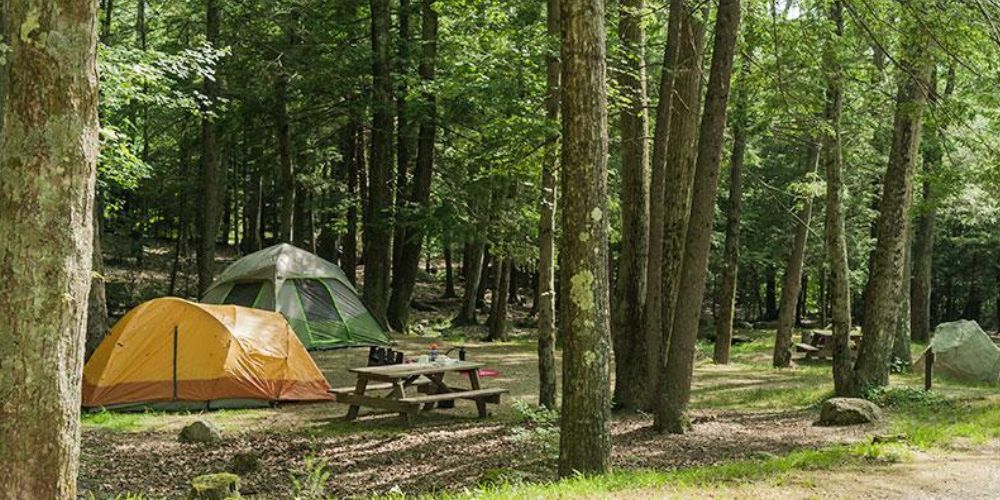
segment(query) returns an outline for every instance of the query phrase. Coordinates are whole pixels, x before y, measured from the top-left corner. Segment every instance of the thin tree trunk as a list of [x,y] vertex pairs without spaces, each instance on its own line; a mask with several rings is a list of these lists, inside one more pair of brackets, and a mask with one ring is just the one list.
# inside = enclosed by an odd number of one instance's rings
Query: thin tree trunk
[[[790,366],[792,350],[792,339],[798,301],[802,287],[802,272],[804,264],[811,221],[813,200],[811,196],[807,196],[801,209],[795,217],[795,236],[782,284],[778,323],[773,358],[773,367],[784,368]],[[807,172],[815,173],[817,169],[820,155],[820,145],[812,143],[808,146],[807,165]]]
[[1,39],[7,44],[0,70],[0,279],[4,292],[0,296],[0,392],[0,499],[76,499],[80,429],[79,415],[88,293],[91,283],[95,169],[99,146],[97,71],[96,67],[97,3],[62,0],[4,1],[0,7]]
[[773,321],[777,319],[778,315],[777,284],[777,273],[773,264],[768,264],[765,273],[765,311],[763,319],[766,321]]
[[[398,40],[397,55],[398,67],[396,72],[399,76],[396,95],[396,124],[398,131],[396,138],[397,145],[396,150],[395,209],[398,218],[404,212],[411,195],[409,183],[412,157],[411,146],[414,141],[413,125],[407,103],[408,79],[411,70],[410,55],[411,36],[410,19],[413,8],[409,0],[399,0],[398,21]],[[407,237],[408,225],[398,220],[393,231],[392,271],[393,275],[392,294],[396,294],[395,275],[400,268],[402,255]],[[392,298],[390,295],[389,313],[389,321],[392,328],[401,329],[394,325]]]
[[107,304],[101,238],[101,206],[95,199],[93,212],[92,267],[90,287],[88,298],[87,321],[84,361],[87,361],[107,334],[108,326],[108,308]]
[[877,227],[878,236],[875,249],[868,301],[865,308],[863,332],[857,360],[854,369],[854,388],[856,395],[869,388],[888,385],[889,363],[899,308],[900,290],[903,285],[906,236],[905,229],[911,206],[913,177],[920,141],[923,113],[927,98],[931,64],[927,36],[915,20],[906,20],[908,33],[903,64],[906,69],[900,76],[895,115],[892,145],[884,182]]
[[455,298],[458,296],[455,289],[454,268],[452,258],[452,246],[446,239],[443,248],[445,264],[445,291],[442,298],[448,299]]
[[663,316],[665,310],[673,310],[673,305],[667,305],[669,292],[664,275],[673,267],[665,253],[668,246],[667,217],[668,205],[686,204],[689,191],[682,187],[689,186],[694,159],[702,59],[704,40],[704,22],[694,10],[694,4],[685,0],[671,0],[667,45],[664,58],[664,70],[661,76],[660,92],[654,141],[651,186],[649,256],[647,267],[647,295],[644,314],[644,331],[646,336],[647,358],[648,407],[652,407],[660,365],[665,354],[670,329]]
[[619,75],[619,83],[625,104],[620,115],[621,129],[621,186],[622,234],[629,236],[623,239],[615,287],[615,298],[612,310],[612,336],[615,348],[616,369],[614,397],[617,406],[630,409],[644,408],[648,390],[645,382],[647,374],[646,338],[643,329],[643,309],[646,293],[646,267],[649,239],[649,169],[647,139],[647,95],[644,51],[645,37],[642,18],[645,8],[645,0],[622,0],[620,7],[619,32],[624,60]]
[[393,95],[389,53],[390,33],[390,19],[389,0],[371,0],[373,65],[373,113],[371,155],[368,182],[369,206],[365,214],[363,256],[365,268],[363,298],[374,316],[381,324],[387,324],[386,317],[389,295],[392,236],[392,193],[390,179],[393,136]]
[[340,266],[352,284],[356,286],[357,250],[357,225],[359,200],[358,195],[359,191],[358,182],[359,172],[364,171],[364,132],[357,120],[352,120],[355,135],[354,139],[355,143],[351,157],[346,165],[345,174],[346,195],[348,202],[346,212],[346,228],[341,244]]
[[720,0],[716,20],[712,62],[700,131],[689,222],[680,279],[685,287],[685,293],[678,294],[667,356],[663,359],[653,428],[661,432],[682,433],[686,426],[685,411],[690,398],[694,351],[703,300],[714,217],[715,204],[727,112],[733,61],[740,18],[740,0]]
[[110,40],[114,10],[114,0],[103,0],[101,3],[103,14],[101,21],[101,25],[100,42],[105,45],[110,45]]
[[488,321],[489,331],[487,341],[507,341],[507,314],[512,271],[512,261],[508,256],[497,260],[498,268],[494,290],[492,297],[490,316]]
[[[922,200],[918,211],[913,252],[913,279],[911,283],[911,336],[914,341],[925,343],[929,341],[931,336],[931,291],[933,275],[933,258],[937,211],[937,198],[932,181],[925,179],[922,185]],[[934,124],[934,128],[928,135],[928,140],[923,142],[923,167],[925,174],[930,175],[942,169],[944,126]],[[944,92],[945,100],[953,93],[955,85],[955,71],[953,67],[949,69]],[[936,83],[932,83],[929,101],[937,104]]]
[[[425,232],[419,224],[406,225],[397,234],[402,234],[402,241],[396,242],[401,249],[392,279],[392,289],[388,309],[389,326],[399,331],[404,331],[408,328],[410,307],[425,236]],[[430,204],[431,187],[436,133],[436,95],[428,92],[422,96],[423,104],[423,112],[419,118],[419,131],[417,160],[407,205],[416,209],[427,210]],[[436,48],[438,25],[438,15],[435,9],[434,0],[422,0],[422,28],[421,40],[422,52],[419,67],[419,72],[424,88],[432,88],[435,75]]]
[[730,360],[730,351],[733,334],[740,254],[740,220],[742,189],[742,172],[744,163],[747,139],[748,113],[747,77],[751,64],[747,57],[743,57],[742,64],[737,84],[733,116],[731,122],[733,141],[730,166],[729,189],[726,212],[726,224],[723,263],[723,277],[720,294],[720,312],[716,320],[716,337],[713,355],[713,361],[718,364],[728,364]]
[[279,68],[276,80],[276,98],[275,102],[276,136],[278,148],[279,166],[278,184],[279,188],[278,206],[279,220],[278,228],[280,232],[279,241],[292,244],[294,234],[295,194],[295,175],[291,149],[290,129],[287,106],[287,75],[284,68]]
[[564,319],[560,324],[560,333],[564,342],[563,393],[560,440],[559,474],[564,477],[576,474],[598,474],[610,471],[610,375],[611,341],[609,331],[607,168],[608,145],[604,9],[603,0],[562,0],[561,11],[563,23],[562,62],[563,119],[562,176],[562,219],[563,236],[560,241],[561,270],[566,278],[560,281]]
[[911,335],[910,326],[911,322],[910,313],[911,304],[909,284],[912,276],[911,266],[912,258],[910,239],[911,228],[909,218],[905,222],[906,241],[904,245],[903,279],[898,306],[897,321],[892,351],[892,368],[909,373],[912,363],[912,355],[910,351],[911,343]]
[[473,249],[468,257],[469,261],[465,263],[466,277],[464,285],[463,297],[461,309],[458,316],[454,319],[452,323],[457,326],[473,325],[478,323],[476,312],[479,285],[483,274],[485,247],[485,242],[478,241],[473,243]]
[[[537,343],[539,382],[539,405],[553,410],[557,405],[556,372],[554,355],[556,339],[554,241],[555,211],[557,200],[557,173],[559,165],[558,146],[559,136],[548,137],[542,168],[539,232],[538,309],[538,339]],[[556,122],[559,118],[560,96],[560,61],[558,51],[554,48],[546,55],[546,94],[545,98],[546,120]],[[549,42],[555,45],[561,36],[560,0],[547,0],[547,35]]]
[[[197,255],[198,281],[198,295],[203,294],[211,284],[214,277],[215,263],[216,240],[219,227],[220,207],[219,191],[222,175],[219,158],[218,126],[211,117],[206,117],[202,119],[201,193],[201,206],[200,231]],[[206,41],[214,47],[220,47],[219,35],[221,23],[221,8],[218,0],[206,0]],[[206,78],[204,82],[204,92],[210,107],[214,106],[219,94],[218,73],[215,78]]]

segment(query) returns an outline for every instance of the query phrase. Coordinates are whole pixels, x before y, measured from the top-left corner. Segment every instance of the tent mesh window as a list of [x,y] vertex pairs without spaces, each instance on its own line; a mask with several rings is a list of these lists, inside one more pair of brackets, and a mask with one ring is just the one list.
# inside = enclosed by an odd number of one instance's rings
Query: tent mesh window
[[334,304],[334,300],[331,296],[326,286],[318,280],[314,279],[295,279],[294,283],[301,299],[306,318],[310,322],[321,322],[332,321],[343,322]]
[[238,283],[233,286],[223,301],[224,304],[236,305],[248,307],[253,307],[262,286],[261,282],[252,282],[248,283]]

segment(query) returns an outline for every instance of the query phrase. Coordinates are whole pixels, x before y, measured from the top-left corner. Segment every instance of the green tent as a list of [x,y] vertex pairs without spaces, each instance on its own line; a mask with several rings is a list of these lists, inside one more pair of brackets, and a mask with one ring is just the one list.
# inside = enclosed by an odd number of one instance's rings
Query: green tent
[[385,331],[362,302],[355,289],[338,266],[311,253],[288,244],[279,244],[248,255],[234,262],[218,276],[201,301],[211,304],[232,304],[280,312],[284,315],[305,347],[310,350],[387,344],[389,340]]

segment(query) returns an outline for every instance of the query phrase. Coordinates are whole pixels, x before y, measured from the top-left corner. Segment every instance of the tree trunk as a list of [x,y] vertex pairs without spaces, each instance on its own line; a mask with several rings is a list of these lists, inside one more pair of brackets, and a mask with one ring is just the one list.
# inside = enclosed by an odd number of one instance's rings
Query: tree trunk
[[856,395],[869,388],[885,386],[888,382],[889,364],[899,306],[900,292],[903,282],[904,249],[907,242],[905,229],[911,206],[913,176],[919,147],[923,114],[926,101],[931,67],[927,36],[915,20],[907,20],[909,35],[904,47],[903,67],[907,69],[901,74],[896,104],[893,136],[888,165],[885,176],[877,227],[878,238],[875,248],[869,294],[864,317],[863,334],[854,371],[854,388]]
[[742,175],[747,141],[748,111],[747,79],[751,64],[748,58],[744,58],[737,84],[733,116],[731,122],[733,141],[730,166],[729,189],[726,212],[726,224],[723,263],[723,278],[719,297],[721,306],[719,315],[716,319],[716,337],[713,356],[713,361],[718,364],[729,364],[734,322],[740,254],[740,219],[742,188]]
[[[538,339],[537,343],[539,382],[539,405],[551,409],[555,409],[557,401],[556,371],[554,355],[556,333],[554,243],[555,212],[557,200],[558,143],[559,137],[555,135],[548,138],[542,166],[539,232],[539,255],[537,288],[538,306]],[[559,119],[560,97],[560,59],[556,50],[549,50],[546,59],[546,94],[545,99],[546,119],[554,123]],[[549,42],[555,45],[561,36],[560,0],[547,0],[547,35]]]
[[295,176],[290,141],[290,128],[287,107],[287,75],[283,67],[279,67],[275,87],[276,91],[275,110],[276,135],[280,168],[278,178],[279,192],[278,203],[280,242],[292,243],[293,239],[295,196]]
[[[668,207],[679,204],[687,205],[695,152],[694,137],[696,133],[704,36],[704,22],[694,10],[696,6],[685,0],[671,0],[670,23],[660,87],[660,102],[657,109],[657,120],[654,138],[650,212],[649,259],[647,266],[647,295],[644,314],[644,328],[647,351],[647,386],[649,391],[647,408],[653,405],[655,382],[659,375],[659,368],[666,349],[670,329],[663,315],[666,310],[673,311],[673,304],[667,304],[670,291],[665,277],[674,267],[665,253],[668,246],[667,239],[675,237],[666,233],[667,228],[674,229],[667,219]],[[671,213],[675,215],[682,207],[673,206]]]
[[359,193],[358,180],[359,172],[364,171],[364,131],[358,122],[352,119],[352,126],[355,135],[354,139],[355,143],[344,169],[347,203],[346,216],[346,229],[341,242],[340,266],[351,283],[356,285],[357,251],[357,228]]
[[[398,129],[397,137],[395,193],[395,210],[397,217],[401,216],[411,196],[409,182],[411,160],[412,160],[411,146],[414,141],[413,125],[407,103],[408,87],[407,83],[411,68],[410,57],[411,32],[410,21],[412,8],[410,0],[399,0],[399,7],[397,19],[399,32],[397,54],[398,67],[396,72],[399,76],[396,97],[396,125]],[[397,221],[393,231],[392,272],[392,294],[396,294],[395,275],[400,267],[408,230],[407,224]],[[390,325],[394,323],[392,299],[390,295],[389,314]],[[396,325],[391,327],[399,329]]]
[[796,327],[802,327],[804,319],[808,314],[809,276],[807,272],[803,272],[801,278],[801,285],[799,294],[797,300],[795,318],[794,320]]
[[[388,316],[390,326],[399,331],[407,331],[409,320],[410,304],[413,294],[425,232],[421,224],[406,224],[397,234],[402,234],[402,241],[397,242],[401,250],[392,280],[392,291],[389,303]],[[426,93],[422,96],[423,102],[423,112],[420,117],[417,162],[412,181],[412,189],[408,197],[408,206],[426,211],[430,204],[430,200],[436,130],[436,96],[432,93]],[[435,72],[436,46],[438,22],[433,0],[422,0],[422,29],[421,40],[422,52],[419,67],[419,74],[425,88],[433,87]]]
[[690,396],[694,351],[703,300],[714,217],[715,203],[726,120],[733,60],[739,27],[740,11],[740,0],[720,0],[717,15],[711,68],[700,131],[689,222],[679,283],[684,283],[686,293],[678,294],[667,356],[663,359],[653,427],[660,432],[682,433],[686,425],[685,412]]
[[446,240],[443,246],[443,250],[445,263],[445,291],[442,298],[449,299],[458,297],[455,289],[454,268],[452,258],[452,245]]
[[841,0],[834,0],[828,11],[829,22],[833,24],[832,37],[824,41],[823,56],[823,65],[827,68],[826,99],[824,114],[825,126],[822,130],[822,160],[826,176],[825,229],[826,260],[829,273],[827,291],[831,307],[833,343],[833,373],[835,392],[839,397],[853,394],[852,365],[852,356],[850,348],[851,306],[850,282],[845,223],[845,187],[843,177],[843,163],[841,141],[841,116],[843,104],[843,71],[838,53],[841,49],[844,28]]
[[479,285],[483,274],[485,247],[485,243],[480,241],[473,243],[472,252],[467,256],[468,260],[464,265],[466,272],[466,277],[464,287],[462,305],[458,316],[451,322],[456,326],[474,325],[478,323],[476,312]]
[[778,315],[777,292],[777,273],[773,264],[768,264],[765,273],[765,311],[763,320],[768,321],[773,321],[777,319]]
[[[937,211],[937,196],[930,179],[925,179],[922,186],[922,199],[918,212],[913,250],[913,279],[911,283],[911,336],[913,341],[925,343],[929,341],[931,336],[931,292],[933,273],[933,258]],[[944,127],[936,124],[928,135],[928,140],[923,142],[923,167],[925,175],[931,176],[942,168]],[[949,70],[944,92],[945,100],[953,93],[955,85],[955,71],[953,67]],[[928,97],[932,104],[938,102],[936,82],[931,85],[932,94]]]
[[562,62],[563,147],[562,152],[562,221],[563,235],[560,241],[560,264],[566,278],[560,281],[564,319],[560,323],[560,333],[564,341],[563,394],[560,440],[559,474],[564,477],[576,474],[600,474],[610,471],[610,373],[611,341],[609,331],[607,168],[608,147],[604,5],[603,0],[562,0],[561,11],[563,23]]
[[[219,227],[220,208],[219,189],[222,175],[219,158],[218,126],[212,117],[203,117],[202,122],[202,133],[201,142],[202,146],[200,192],[201,204],[200,231],[197,254],[198,280],[198,296],[202,295],[208,289],[214,277],[215,263],[216,240]],[[221,47],[219,37],[221,18],[219,0],[206,0],[206,41],[214,47]],[[215,78],[204,78],[204,91],[209,108],[215,107],[219,92],[218,73]]]
[[909,285],[912,275],[910,266],[912,261],[910,238],[910,220],[905,221],[906,241],[904,245],[904,257],[903,268],[904,272],[898,305],[897,320],[892,351],[892,358],[893,368],[905,372],[909,372],[912,365],[912,355],[910,351],[911,343],[911,335],[910,326],[911,322],[910,313],[911,302]]
[[645,36],[642,17],[645,13],[645,0],[623,0],[620,6],[619,35],[621,39],[623,58],[619,79],[624,106],[621,112],[621,146],[620,159],[622,227],[623,241],[615,287],[615,299],[612,311],[612,334],[616,364],[614,396],[616,406],[631,409],[643,408],[648,392],[645,382],[647,354],[646,340],[643,330],[643,308],[646,292],[646,267],[649,239],[649,171],[647,139],[647,98],[644,50]]
[[80,394],[88,295],[91,283],[95,168],[99,146],[96,52],[97,3],[62,0],[27,0],[2,3],[0,19],[6,50],[0,66],[0,277],[4,292],[0,296],[0,392],[0,498],[72,499],[77,497]]
[[[800,211],[795,217],[795,233],[793,245],[784,276],[781,292],[781,300],[773,359],[773,367],[784,368],[790,366],[792,350],[792,339],[798,301],[802,285],[802,273],[807,247],[807,241],[810,228],[813,201],[812,196],[807,196]],[[817,170],[820,153],[820,147],[816,144],[810,144],[808,148],[807,163],[807,172],[813,173]]]
[[507,314],[509,299],[509,294],[512,271],[512,260],[508,257],[497,259],[497,265],[498,271],[496,277],[494,289],[492,296],[490,316],[488,320],[489,331],[487,341],[507,341]]
[[107,304],[101,238],[101,224],[100,205],[95,198],[93,214],[92,265],[90,288],[88,298],[87,321],[84,361],[87,361],[97,348],[108,332],[108,308]]
[[373,112],[370,166],[368,180],[369,206],[365,214],[363,256],[365,268],[363,298],[374,316],[382,324],[387,324],[386,317],[389,297],[392,226],[390,222],[392,215],[392,193],[390,179],[393,136],[393,94],[389,55],[390,29],[391,22],[390,17],[389,0],[371,0],[373,65]]
[[110,46],[110,38],[111,34],[114,9],[114,0],[103,0],[101,4],[103,15],[101,19],[101,25],[100,42],[106,46]]

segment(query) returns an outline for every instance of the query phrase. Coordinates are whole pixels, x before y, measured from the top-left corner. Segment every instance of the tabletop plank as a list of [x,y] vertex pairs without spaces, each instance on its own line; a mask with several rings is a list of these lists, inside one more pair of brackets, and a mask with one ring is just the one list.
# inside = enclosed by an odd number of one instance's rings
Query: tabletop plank
[[429,363],[408,363],[393,365],[354,368],[350,368],[349,371],[356,374],[368,376],[372,378],[387,379],[400,379],[414,376],[453,372],[461,372],[473,370],[483,367],[482,363],[461,361],[456,363],[447,365],[437,365]]

